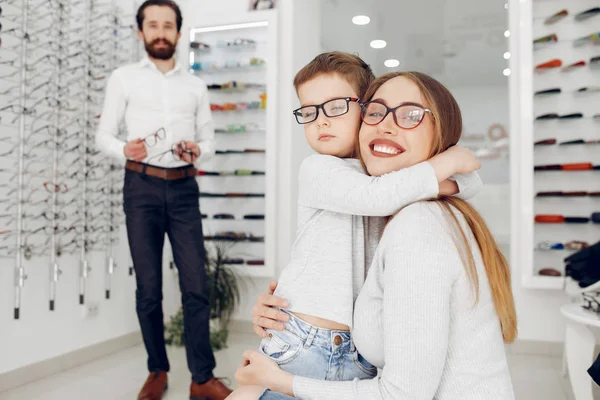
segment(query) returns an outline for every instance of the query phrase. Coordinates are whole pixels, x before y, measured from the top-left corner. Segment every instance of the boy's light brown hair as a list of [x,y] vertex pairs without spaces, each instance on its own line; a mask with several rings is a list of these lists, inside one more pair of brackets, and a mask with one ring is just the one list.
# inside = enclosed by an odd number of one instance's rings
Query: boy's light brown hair
[[294,81],[294,86],[296,90],[303,84],[322,74],[337,74],[347,81],[356,91],[359,98],[363,98],[369,86],[375,77],[369,65],[359,57],[349,53],[335,51],[320,54],[314,58],[311,62],[304,66],[296,75]]

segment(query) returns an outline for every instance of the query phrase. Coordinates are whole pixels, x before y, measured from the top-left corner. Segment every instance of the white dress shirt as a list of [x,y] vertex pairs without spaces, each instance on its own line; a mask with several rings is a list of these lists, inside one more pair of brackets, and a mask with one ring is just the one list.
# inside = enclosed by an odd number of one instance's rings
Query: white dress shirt
[[161,128],[165,129],[165,138],[159,141],[152,147],[147,147],[148,157],[141,162],[165,168],[172,168],[187,165],[184,161],[175,160],[171,152],[158,157],[158,155],[167,151],[176,143],[184,140],[197,142],[201,153],[197,161],[214,154],[214,129],[211,116],[206,84],[200,79],[186,72],[179,63],[165,74],[161,73],[153,62],[147,56],[139,62],[120,67],[111,74],[107,84],[104,105],[96,135],[96,144],[101,151],[123,162],[125,161],[124,148],[126,143],[116,138],[119,128],[124,117],[127,130],[127,141],[144,138]]

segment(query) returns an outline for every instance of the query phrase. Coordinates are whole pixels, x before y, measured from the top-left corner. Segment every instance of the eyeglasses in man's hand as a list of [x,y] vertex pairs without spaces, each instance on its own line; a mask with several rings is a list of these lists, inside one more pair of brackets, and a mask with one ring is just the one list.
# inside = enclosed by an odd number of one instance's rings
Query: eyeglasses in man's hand
[[200,154],[200,150],[196,142],[190,141],[181,141],[183,142],[176,143],[173,148],[173,153],[174,157],[191,164],[196,161]]
[[163,160],[166,155],[171,154],[175,161],[183,161],[190,164],[194,163],[200,155],[200,150],[198,146],[195,142],[191,141],[183,141],[173,144],[170,150],[155,155],[150,158],[153,159]]
[[159,141],[165,139],[166,135],[166,133],[165,129],[161,127],[156,131],[143,138],[142,139],[142,140],[145,144],[147,147],[151,147],[155,146],[158,142]]

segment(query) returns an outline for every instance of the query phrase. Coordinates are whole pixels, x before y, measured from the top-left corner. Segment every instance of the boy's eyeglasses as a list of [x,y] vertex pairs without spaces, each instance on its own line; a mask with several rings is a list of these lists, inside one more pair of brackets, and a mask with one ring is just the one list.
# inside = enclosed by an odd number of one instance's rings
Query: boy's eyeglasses
[[380,101],[374,100],[362,104],[362,108],[361,117],[364,123],[368,125],[376,125],[380,123],[386,118],[389,113],[393,113],[393,118],[395,122],[400,128],[407,129],[413,129],[420,125],[427,113],[433,115],[430,109],[423,108],[421,105],[414,103],[404,103],[394,108],[390,108]]
[[328,117],[337,117],[346,114],[349,110],[349,106],[350,102],[356,103],[360,103],[360,98],[345,97],[347,98],[337,98],[329,100],[319,105],[312,105],[301,107],[293,111],[294,116],[299,124],[306,124],[314,121],[318,118],[319,108],[323,111],[324,115]]

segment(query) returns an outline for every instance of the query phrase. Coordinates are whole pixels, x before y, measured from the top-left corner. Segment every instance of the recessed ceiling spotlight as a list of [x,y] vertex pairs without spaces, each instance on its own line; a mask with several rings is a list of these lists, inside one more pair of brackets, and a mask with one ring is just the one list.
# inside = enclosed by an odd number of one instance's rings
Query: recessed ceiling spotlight
[[386,47],[387,45],[386,41],[384,40],[374,40],[370,42],[370,46],[375,49],[381,49]]
[[371,19],[367,16],[363,15],[357,15],[352,18],[352,22],[356,25],[364,25],[369,24],[370,20]]
[[508,38],[509,36],[510,38],[510,32],[511,31],[507,30],[504,32],[504,36]]
[[511,58],[511,53],[509,52],[505,52],[503,56],[503,58],[507,60]]
[[511,74],[511,70],[510,68],[506,68],[505,70],[504,68],[503,75],[506,76],[510,76]]
[[394,68],[399,66],[400,64],[399,60],[395,59],[389,59],[384,62],[384,65],[389,68]]

